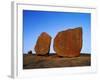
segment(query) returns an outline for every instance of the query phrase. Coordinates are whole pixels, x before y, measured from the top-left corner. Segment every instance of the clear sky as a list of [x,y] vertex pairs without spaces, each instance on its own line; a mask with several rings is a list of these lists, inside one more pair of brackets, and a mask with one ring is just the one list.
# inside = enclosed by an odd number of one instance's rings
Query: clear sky
[[91,14],[89,13],[83,13],[67,12],[59,12],[43,11],[39,11],[27,10],[23,10],[23,53],[27,53],[30,50],[32,50],[34,54],[35,53],[34,48],[35,45],[38,37],[42,32],[47,32],[51,37],[52,35],[52,41],[50,51],[51,53],[54,52],[53,47],[53,40],[56,35],[59,31],[61,31],[71,28],[82,27],[83,31],[83,46],[81,52],[84,53],[91,53]]

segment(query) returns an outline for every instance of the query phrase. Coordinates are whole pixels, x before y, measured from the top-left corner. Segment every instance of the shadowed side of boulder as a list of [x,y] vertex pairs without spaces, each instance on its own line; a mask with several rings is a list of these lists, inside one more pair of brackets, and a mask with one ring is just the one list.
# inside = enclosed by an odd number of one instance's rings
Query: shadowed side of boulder
[[59,32],[56,36],[54,40],[54,46],[53,44],[54,50],[57,54],[58,56],[67,57],[73,57],[80,56],[80,52],[82,47],[82,28],[81,27],[77,27],[79,28],[70,29],[63,31]]
[[42,33],[41,33],[37,40],[35,47],[35,51],[37,55],[48,55],[50,50],[51,38],[51,36],[45,32],[44,32]]

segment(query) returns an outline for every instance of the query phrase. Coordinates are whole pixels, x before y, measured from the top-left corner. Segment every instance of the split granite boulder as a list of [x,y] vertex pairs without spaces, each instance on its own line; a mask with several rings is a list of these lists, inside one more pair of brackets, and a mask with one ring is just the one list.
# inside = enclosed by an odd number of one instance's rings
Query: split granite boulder
[[54,40],[54,46],[53,44],[54,50],[58,56],[67,57],[73,57],[80,56],[80,52],[82,47],[82,28],[81,27],[77,27],[79,28],[70,29],[63,31],[59,32],[56,36]]
[[44,32],[39,35],[41,36],[39,36],[35,46],[35,51],[37,55],[48,55],[50,50],[51,38],[51,36],[45,32]]

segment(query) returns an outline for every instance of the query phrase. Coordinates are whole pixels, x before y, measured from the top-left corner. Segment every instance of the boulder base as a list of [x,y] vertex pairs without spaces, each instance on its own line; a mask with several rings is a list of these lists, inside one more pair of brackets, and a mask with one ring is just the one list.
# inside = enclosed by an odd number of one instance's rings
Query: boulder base
[[79,28],[70,29],[63,31],[59,32],[56,36],[54,40],[54,46],[53,44],[54,50],[58,56],[67,57],[73,57],[80,56],[80,52],[82,47],[82,28],[81,27],[77,27]]

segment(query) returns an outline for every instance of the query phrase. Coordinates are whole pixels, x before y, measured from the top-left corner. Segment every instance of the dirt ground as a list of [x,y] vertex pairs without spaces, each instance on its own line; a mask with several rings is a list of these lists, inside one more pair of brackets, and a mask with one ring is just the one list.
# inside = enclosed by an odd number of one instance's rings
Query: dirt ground
[[89,54],[85,54],[87,53],[83,54],[83,53],[78,57],[71,58],[65,57],[60,57],[55,54],[52,54],[48,56],[38,56],[34,54],[23,54],[23,69],[29,69],[44,68],[50,68],[65,67],[75,67],[82,66],[80,67],[85,66],[90,66],[91,64],[91,55]]

